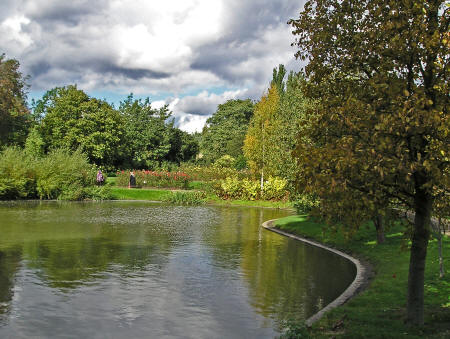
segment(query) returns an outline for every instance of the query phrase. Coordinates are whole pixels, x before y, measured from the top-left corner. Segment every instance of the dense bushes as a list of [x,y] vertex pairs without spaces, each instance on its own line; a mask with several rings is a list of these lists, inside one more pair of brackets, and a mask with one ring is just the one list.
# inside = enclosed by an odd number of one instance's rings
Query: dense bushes
[[312,210],[319,207],[320,201],[316,196],[309,194],[297,194],[293,200],[293,203],[294,207],[299,215],[306,214],[310,213]]
[[[134,171],[136,180],[136,187],[147,187],[170,188],[175,188],[186,189],[188,186],[191,179],[190,176],[183,172],[177,172],[155,171],[143,170],[137,170],[139,171]],[[116,175],[117,179],[116,184],[123,187],[128,186],[130,177],[130,171],[118,171]]]
[[220,166],[223,164],[222,163],[208,166],[202,166],[190,164],[183,164],[180,166],[180,170],[189,175],[193,180],[200,181],[211,181],[219,179],[224,179],[228,177],[238,177],[239,179],[250,178],[250,173],[247,169],[241,170],[237,170],[233,168]]
[[31,199],[35,198],[46,199],[79,200],[90,198],[93,199],[102,199],[109,198],[109,190],[106,186],[96,187],[96,168],[89,163],[85,155],[78,151],[72,153],[64,150],[54,150],[44,157],[39,158],[28,155],[25,151],[19,148],[12,147],[4,149],[0,154],[0,199]]
[[25,156],[24,152],[22,149],[15,147],[6,148],[1,154],[0,152],[0,199],[20,199],[33,198],[37,196],[36,187],[36,168],[35,164],[31,158]]
[[264,183],[264,188],[261,192],[260,181],[248,179],[241,179],[237,177],[228,177],[223,180],[217,180],[213,186],[215,193],[220,197],[227,199],[258,200],[271,200],[275,201],[287,199],[289,194],[287,190],[287,181],[279,178],[269,177]]

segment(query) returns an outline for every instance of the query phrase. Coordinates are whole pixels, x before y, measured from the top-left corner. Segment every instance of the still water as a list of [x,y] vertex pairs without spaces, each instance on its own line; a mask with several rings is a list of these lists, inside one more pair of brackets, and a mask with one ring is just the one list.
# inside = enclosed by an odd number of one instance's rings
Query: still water
[[223,207],[177,207],[145,202],[98,202],[76,203],[46,202],[0,202],[0,338],[228,338],[252,338],[273,337],[279,335],[284,320],[291,319],[306,319],[335,298],[352,282],[355,272],[353,265],[336,255],[265,230],[260,226],[263,221],[288,215],[287,211],[253,208]]

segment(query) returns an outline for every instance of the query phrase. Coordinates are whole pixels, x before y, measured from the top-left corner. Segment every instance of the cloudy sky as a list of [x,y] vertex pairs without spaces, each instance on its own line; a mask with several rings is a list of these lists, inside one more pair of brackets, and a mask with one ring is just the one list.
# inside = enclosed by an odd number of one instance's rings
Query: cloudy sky
[[22,73],[30,76],[29,98],[39,98],[48,90],[56,86],[75,84],[92,96],[104,99],[116,105],[131,92],[138,98],[150,97],[155,108],[168,103],[180,128],[188,131],[201,130],[205,121],[216,109],[218,104],[234,98],[247,98],[258,99],[268,86],[273,68],[282,63],[290,70],[300,70],[301,64],[293,58],[295,50],[289,45],[293,40],[290,27],[286,23],[288,19],[297,17],[304,1],[300,0],[73,0],[69,1],[53,0],[2,0],[2,10],[0,14],[0,53],[6,53],[6,57],[20,60]]

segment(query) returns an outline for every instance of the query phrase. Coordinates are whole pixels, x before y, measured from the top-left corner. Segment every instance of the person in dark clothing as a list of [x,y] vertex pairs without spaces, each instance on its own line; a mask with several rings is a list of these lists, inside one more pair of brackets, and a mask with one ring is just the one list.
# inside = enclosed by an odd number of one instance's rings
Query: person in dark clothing
[[129,184],[129,188],[132,188],[136,187],[136,180],[135,175],[133,171],[131,171],[130,174]]

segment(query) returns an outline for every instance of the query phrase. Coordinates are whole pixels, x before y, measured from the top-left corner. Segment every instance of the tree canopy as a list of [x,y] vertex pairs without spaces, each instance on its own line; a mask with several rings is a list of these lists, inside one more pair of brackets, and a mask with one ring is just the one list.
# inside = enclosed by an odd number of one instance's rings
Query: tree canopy
[[135,99],[131,93],[126,100],[120,103],[119,110],[125,124],[124,146],[122,158],[122,163],[134,168],[148,168],[152,169],[160,167],[163,162],[170,162],[177,163],[190,160],[196,156],[198,152],[198,144],[194,138],[187,133],[174,127],[174,122],[170,118],[172,113],[168,109],[167,105],[157,109],[153,108],[149,98],[142,100]]
[[[411,257],[408,284],[407,319],[410,324],[423,324],[424,269],[430,229],[430,220],[436,201],[444,199],[448,204],[449,190],[449,125],[448,110],[449,44],[448,40],[449,10],[444,1],[425,1],[409,0],[403,1],[365,0],[361,1],[315,0],[306,3],[298,19],[290,21],[296,37],[294,45],[298,47],[297,57],[308,61],[305,71],[307,81],[303,87],[304,93],[316,103],[301,123],[301,134],[297,151],[300,181],[304,188],[326,199],[331,199],[330,192],[350,192],[344,196],[362,200],[364,208],[376,209],[387,204],[399,204],[416,212],[412,233]],[[349,213],[357,213],[354,204],[333,204]]]
[[26,104],[26,87],[27,89],[26,79],[19,70],[20,65],[18,61],[14,59],[7,59],[3,53],[0,57],[0,145],[6,145],[15,144],[22,145],[25,141],[28,129],[31,122],[31,116]]
[[246,134],[244,144],[244,153],[248,161],[251,170],[256,174],[261,174],[261,187],[263,187],[264,176],[275,175],[277,155],[279,151],[276,136],[279,130],[280,121],[277,117],[277,113],[279,109],[280,101],[280,96],[276,85],[272,84],[268,91],[255,106],[255,110]]
[[109,166],[113,165],[118,157],[118,152],[123,131],[123,120],[118,111],[114,110],[107,102],[92,98],[74,85],[63,87],[57,87],[44,94],[43,98],[36,103],[35,115],[43,118],[40,127],[41,133],[47,149],[52,148],[63,148],[73,150],[80,149],[88,155],[90,161],[98,165]]
[[235,158],[238,158],[243,155],[242,149],[245,136],[251,116],[253,115],[254,105],[250,99],[245,100],[229,100],[223,104],[219,105],[216,112],[208,119],[202,133],[201,153],[207,162],[213,162],[224,155],[229,155]]

